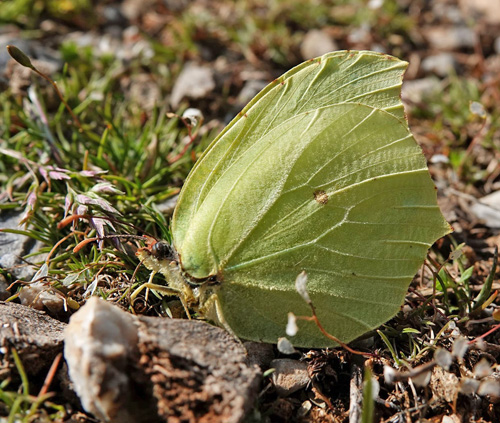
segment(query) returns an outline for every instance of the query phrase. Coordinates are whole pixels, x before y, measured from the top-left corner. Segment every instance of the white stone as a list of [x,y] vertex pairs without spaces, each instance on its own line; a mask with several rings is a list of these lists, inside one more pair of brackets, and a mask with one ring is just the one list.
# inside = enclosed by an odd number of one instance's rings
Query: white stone
[[497,191],[483,197],[476,203],[472,205],[470,209],[473,214],[487,226],[491,228],[500,228],[500,191]]
[[182,100],[185,98],[192,99],[198,99],[204,97],[215,88],[215,83],[212,70],[210,68],[191,62],[186,64],[177,79],[172,90],[170,101],[173,108],[177,108]]
[[477,42],[477,36],[473,29],[465,26],[455,26],[451,27],[439,26],[424,28],[423,32],[432,47],[439,50],[454,50],[464,48],[473,48]]
[[85,410],[105,421],[121,421],[125,423],[132,422],[123,405],[128,400],[123,394],[128,391],[129,379],[126,369],[127,357],[132,354],[137,344],[137,330],[131,316],[103,300],[93,296],[79,311],[72,316],[65,332],[64,356],[68,366],[70,378]]
[[300,49],[303,60],[308,60],[322,55],[332,51],[338,50],[338,47],[334,40],[324,31],[316,29],[314,29],[307,32],[301,44]]
[[426,57],[422,62],[421,67],[425,72],[436,74],[440,77],[445,77],[455,72],[457,67],[457,63],[453,55],[449,53],[444,52],[439,54]]

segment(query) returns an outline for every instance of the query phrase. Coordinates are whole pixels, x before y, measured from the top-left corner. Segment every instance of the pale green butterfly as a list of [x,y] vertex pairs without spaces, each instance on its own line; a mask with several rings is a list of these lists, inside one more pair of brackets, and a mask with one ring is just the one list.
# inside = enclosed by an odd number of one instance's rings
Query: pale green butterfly
[[[311,310],[293,285],[297,275],[305,270],[308,276],[307,290],[325,330],[344,342],[348,342],[387,321],[398,312],[410,283],[434,241],[451,231],[436,203],[436,193],[422,153],[408,129],[400,96],[402,79],[407,63],[387,55],[366,51],[339,51],[302,63],[271,83],[252,100],[209,146],[190,173],[181,192],[172,220],[173,251],[166,255],[154,254],[150,248],[141,249],[138,254],[148,268],[166,275],[169,287],[165,292],[178,295],[186,308],[192,307],[224,326],[243,339],[272,342],[285,335],[288,312],[307,315]],[[312,322],[300,322],[299,331],[291,340],[295,346],[324,347],[336,344],[324,337]]]

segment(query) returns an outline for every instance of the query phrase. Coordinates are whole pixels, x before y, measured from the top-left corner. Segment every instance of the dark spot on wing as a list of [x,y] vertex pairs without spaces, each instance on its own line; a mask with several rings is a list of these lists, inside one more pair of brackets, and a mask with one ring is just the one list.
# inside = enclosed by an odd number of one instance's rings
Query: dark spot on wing
[[319,204],[323,204],[323,205],[327,204],[328,200],[328,196],[326,192],[322,190],[318,190],[313,193],[314,197],[314,198]]

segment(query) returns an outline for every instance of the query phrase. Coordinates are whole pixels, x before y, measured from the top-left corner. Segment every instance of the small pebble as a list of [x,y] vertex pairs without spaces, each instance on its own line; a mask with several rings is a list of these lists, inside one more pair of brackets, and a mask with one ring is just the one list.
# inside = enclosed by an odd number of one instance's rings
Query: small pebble
[[298,360],[286,359],[276,359],[271,362],[271,367],[275,369],[275,371],[272,375],[272,381],[279,396],[287,396],[305,387],[311,381],[307,369],[307,364]]

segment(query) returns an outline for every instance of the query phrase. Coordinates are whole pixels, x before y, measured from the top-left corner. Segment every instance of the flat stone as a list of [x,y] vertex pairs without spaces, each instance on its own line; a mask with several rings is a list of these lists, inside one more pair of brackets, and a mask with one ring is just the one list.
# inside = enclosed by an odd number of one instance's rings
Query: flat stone
[[[43,244],[23,235],[12,233],[0,232],[0,267],[8,271],[17,279],[30,281],[37,271],[37,266],[31,266],[21,259],[24,255],[35,253]],[[23,229],[20,224],[23,214],[11,212],[12,213],[3,213],[0,217],[0,227],[4,229]],[[42,255],[37,258],[30,258],[27,262],[43,261]]]
[[251,100],[263,89],[268,85],[268,81],[251,79],[251,80],[246,81],[243,87],[238,95],[236,102],[241,109],[243,107]]
[[442,26],[434,26],[432,27],[424,28],[422,32],[427,39],[431,47],[440,50],[456,50],[464,48],[473,48],[478,41],[477,36],[473,29],[465,26],[452,26],[448,27]]
[[279,396],[287,396],[305,387],[311,381],[307,369],[307,364],[298,360],[288,359],[276,359],[271,362],[271,367],[275,369],[275,371],[272,375],[272,381]]
[[449,416],[447,415],[443,416],[441,423],[462,423],[463,419],[462,416],[460,416],[456,414],[453,414]]
[[0,34],[0,44],[2,47],[0,50],[0,75],[5,73],[8,62],[12,60],[5,46],[9,45],[13,45],[22,50],[25,54],[29,56],[32,61],[44,62],[49,67],[49,71],[59,70],[62,66],[59,53],[45,46],[39,41],[22,38],[17,30],[3,34]]
[[63,348],[63,334],[66,324],[58,321],[50,317],[43,312],[19,304],[0,302],[0,380],[5,380],[12,373],[18,375],[11,353],[11,348],[14,348],[20,357],[26,372],[29,376],[36,375],[48,369],[56,356]]
[[71,318],[66,334],[65,355],[68,363],[70,376],[86,410],[100,418],[113,422],[220,422],[237,423],[243,421],[248,410],[252,408],[259,388],[260,370],[256,365],[248,365],[245,348],[224,330],[199,321],[134,316],[100,299],[93,298]]
[[466,21],[460,8],[455,2],[452,2],[437,0],[428,5],[431,6],[431,12],[435,22],[444,23],[448,23],[454,25],[465,25]]
[[362,26],[351,29],[347,37],[350,44],[357,45],[368,45],[372,40],[370,27],[366,24],[360,25]]
[[301,44],[300,49],[301,55],[304,61],[321,56],[329,52],[333,51],[338,50],[338,46],[331,36],[324,31],[317,29],[312,29],[307,32],[304,37]]
[[403,103],[419,103],[423,101],[426,97],[433,94],[441,89],[441,84],[438,78],[434,77],[427,77],[425,78],[403,82],[401,96]]
[[178,195],[174,195],[176,196],[171,197],[166,200],[162,202],[157,204],[157,207],[160,212],[167,216],[171,216],[173,213],[175,209],[176,205],[178,201]]
[[0,301],[4,301],[5,300],[11,296],[11,294],[7,289],[9,286],[10,285],[3,274],[0,274]]
[[192,62],[186,64],[177,79],[172,90],[170,101],[171,105],[175,109],[179,106],[181,101],[185,98],[192,99],[199,99],[204,97],[215,88],[215,82],[212,69],[208,67],[202,66]]
[[235,423],[242,422],[247,412],[252,408],[259,389],[261,371],[257,366],[248,364],[246,351],[240,343],[224,330],[200,321],[146,317],[140,317],[139,344],[141,355],[141,364],[153,383],[153,394],[157,401],[158,412],[165,422],[219,422]]
[[39,310],[48,310],[52,317],[59,317],[60,313],[63,313],[65,305],[65,301],[63,295],[53,288],[47,283],[41,281],[23,286],[19,294],[19,298],[22,305]]
[[472,205],[470,209],[473,214],[487,226],[491,228],[500,228],[500,190],[492,193],[481,198],[479,201]]
[[274,346],[271,344],[256,342],[248,341],[243,344],[247,352],[248,360],[249,363],[258,365],[262,370],[267,370],[270,366],[270,364],[275,357],[274,350]]
[[458,66],[457,62],[454,57],[451,53],[444,52],[438,54],[429,56],[424,59],[421,64],[422,70],[428,73],[432,73],[440,77],[444,77],[448,76],[456,71]]
[[475,20],[479,19],[489,24],[500,24],[500,0],[460,0],[459,3],[464,15]]

